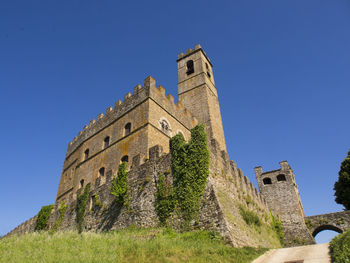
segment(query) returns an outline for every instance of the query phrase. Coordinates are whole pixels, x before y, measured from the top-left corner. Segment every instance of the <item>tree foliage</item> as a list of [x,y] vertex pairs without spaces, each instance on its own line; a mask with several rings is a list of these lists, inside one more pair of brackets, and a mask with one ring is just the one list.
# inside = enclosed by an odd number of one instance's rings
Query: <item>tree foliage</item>
[[340,170],[339,173],[338,180],[334,185],[335,194],[336,198],[335,201],[340,204],[342,204],[348,211],[350,208],[350,151],[349,151],[347,156],[341,164]]

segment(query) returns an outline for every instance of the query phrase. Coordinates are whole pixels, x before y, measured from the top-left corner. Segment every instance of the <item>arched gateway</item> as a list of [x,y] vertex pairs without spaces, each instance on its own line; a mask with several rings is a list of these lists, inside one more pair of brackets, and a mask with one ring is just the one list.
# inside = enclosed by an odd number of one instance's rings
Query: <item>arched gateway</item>
[[322,231],[327,230],[331,230],[340,233],[344,232],[346,229],[350,228],[350,211],[348,210],[346,211],[333,213],[317,215],[313,216],[305,217],[305,222],[309,230],[313,237],[314,237],[319,233]]

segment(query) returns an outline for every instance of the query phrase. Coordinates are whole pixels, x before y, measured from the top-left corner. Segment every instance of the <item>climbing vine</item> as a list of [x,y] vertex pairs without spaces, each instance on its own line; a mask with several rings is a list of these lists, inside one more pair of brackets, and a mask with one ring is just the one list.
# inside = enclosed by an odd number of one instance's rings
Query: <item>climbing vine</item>
[[166,177],[163,173],[159,177],[157,185],[156,204],[156,211],[160,221],[162,224],[166,224],[167,219],[170,217],[175,207],[175,203],[174,196],[173,187],[167,182]]
[[127,169],[127,164],[126,162],[122,162],[122,163],[119,167],[118,171],[118,175],[114,181],[112,183],[111,194],[115,196],[115,200],[119,205],[123,206],[123,205],[127,206],[128,204],[128,191],[127,178],[128,174]]
[[52,211],[54,207],[54,206],[52,203],[51,205],[43,206],[39,212],[38,215],[36,222],[35,231],[43,230],[47,228],[48,226],[48,221]]
[[64,215],[67,208],[67,206],[63,200],[62,202],[59,209],[59,214],[58,218],[52,228],[50,232],[52,234],[57,231],[57,230],[60,226],[63,220]]
[[182,134],[181,133],[170,139],[170,149],[172,156],[172,164],[174,195],[175,201],[184,219],[187,224],[198,215],[201,200],[209,174],[209,151],[207,143],[207,138],[204,125],[198,125],[191,130],[191,141],[187,144]]
[[81,233],[82,231],[82,225],[84,220],[85,212],[89,197],[90,188],[90,184],[87,184],[82,194],[78,195],[77,200],[77,206],[76,211],[77,209],[77,214],[78,232]]
[[271,226],[276,233],[280,241],[281,245],[283,245],[284,239],[284,233],[282,228],[282,224],[280,220],[275,218],[273,214],[270,211]]

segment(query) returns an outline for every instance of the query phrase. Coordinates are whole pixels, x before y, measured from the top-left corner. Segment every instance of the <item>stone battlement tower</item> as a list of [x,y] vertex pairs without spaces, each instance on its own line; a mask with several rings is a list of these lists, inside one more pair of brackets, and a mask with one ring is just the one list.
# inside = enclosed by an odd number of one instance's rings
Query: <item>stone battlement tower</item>
[[255,168],[255,173],[259,188],[269,207],[274,214],[279,216],[285,233],[285,242],[286,244],[290,243],[295,236],[299,236],[302,243],[314,243],[314,241],[307,229],[304,218],[305,216],[295,178],[293,171],[286,160],[279,163],[281,168],[276,170],[264,172],[263,171],[261,166]]
[[184,54],[184,53],[179,54],[177,59],[178,67],[178,92],[179,100],[197,119],[201,123],[205,124],[206,126],[209,139],[216,139],[220,145],[220,149],[226,151],[226,145],[218,97],[217,91],[215,84],[212,68],[213,66],[200,45],[199,44],[195,46],[194,50],[190,49]]

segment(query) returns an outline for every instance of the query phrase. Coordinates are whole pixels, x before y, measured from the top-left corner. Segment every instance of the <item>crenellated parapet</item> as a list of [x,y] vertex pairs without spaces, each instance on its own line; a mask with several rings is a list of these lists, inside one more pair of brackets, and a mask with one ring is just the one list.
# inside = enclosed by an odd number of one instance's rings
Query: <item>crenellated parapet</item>
[[138,106],[150,99],[156,103],[181,123],[188,129],[196,125],[198,122],[194,116],[186,109],[183,106],[180,102],[175,103],[174,98],[171,94],[165,95],[165,89],[161,86],[156,87],[155,80],[150,76],[144,80],[144,85],[142,86],[139,84],[134,88],[133,93],[127,93],[124,97],[123,101],[119,100],[112,106],[107,108],[104,113],[99,114],[96,119],[92,119],[78,134],[68,145],[66,157],[70,156],[82,143],[113,123]]

